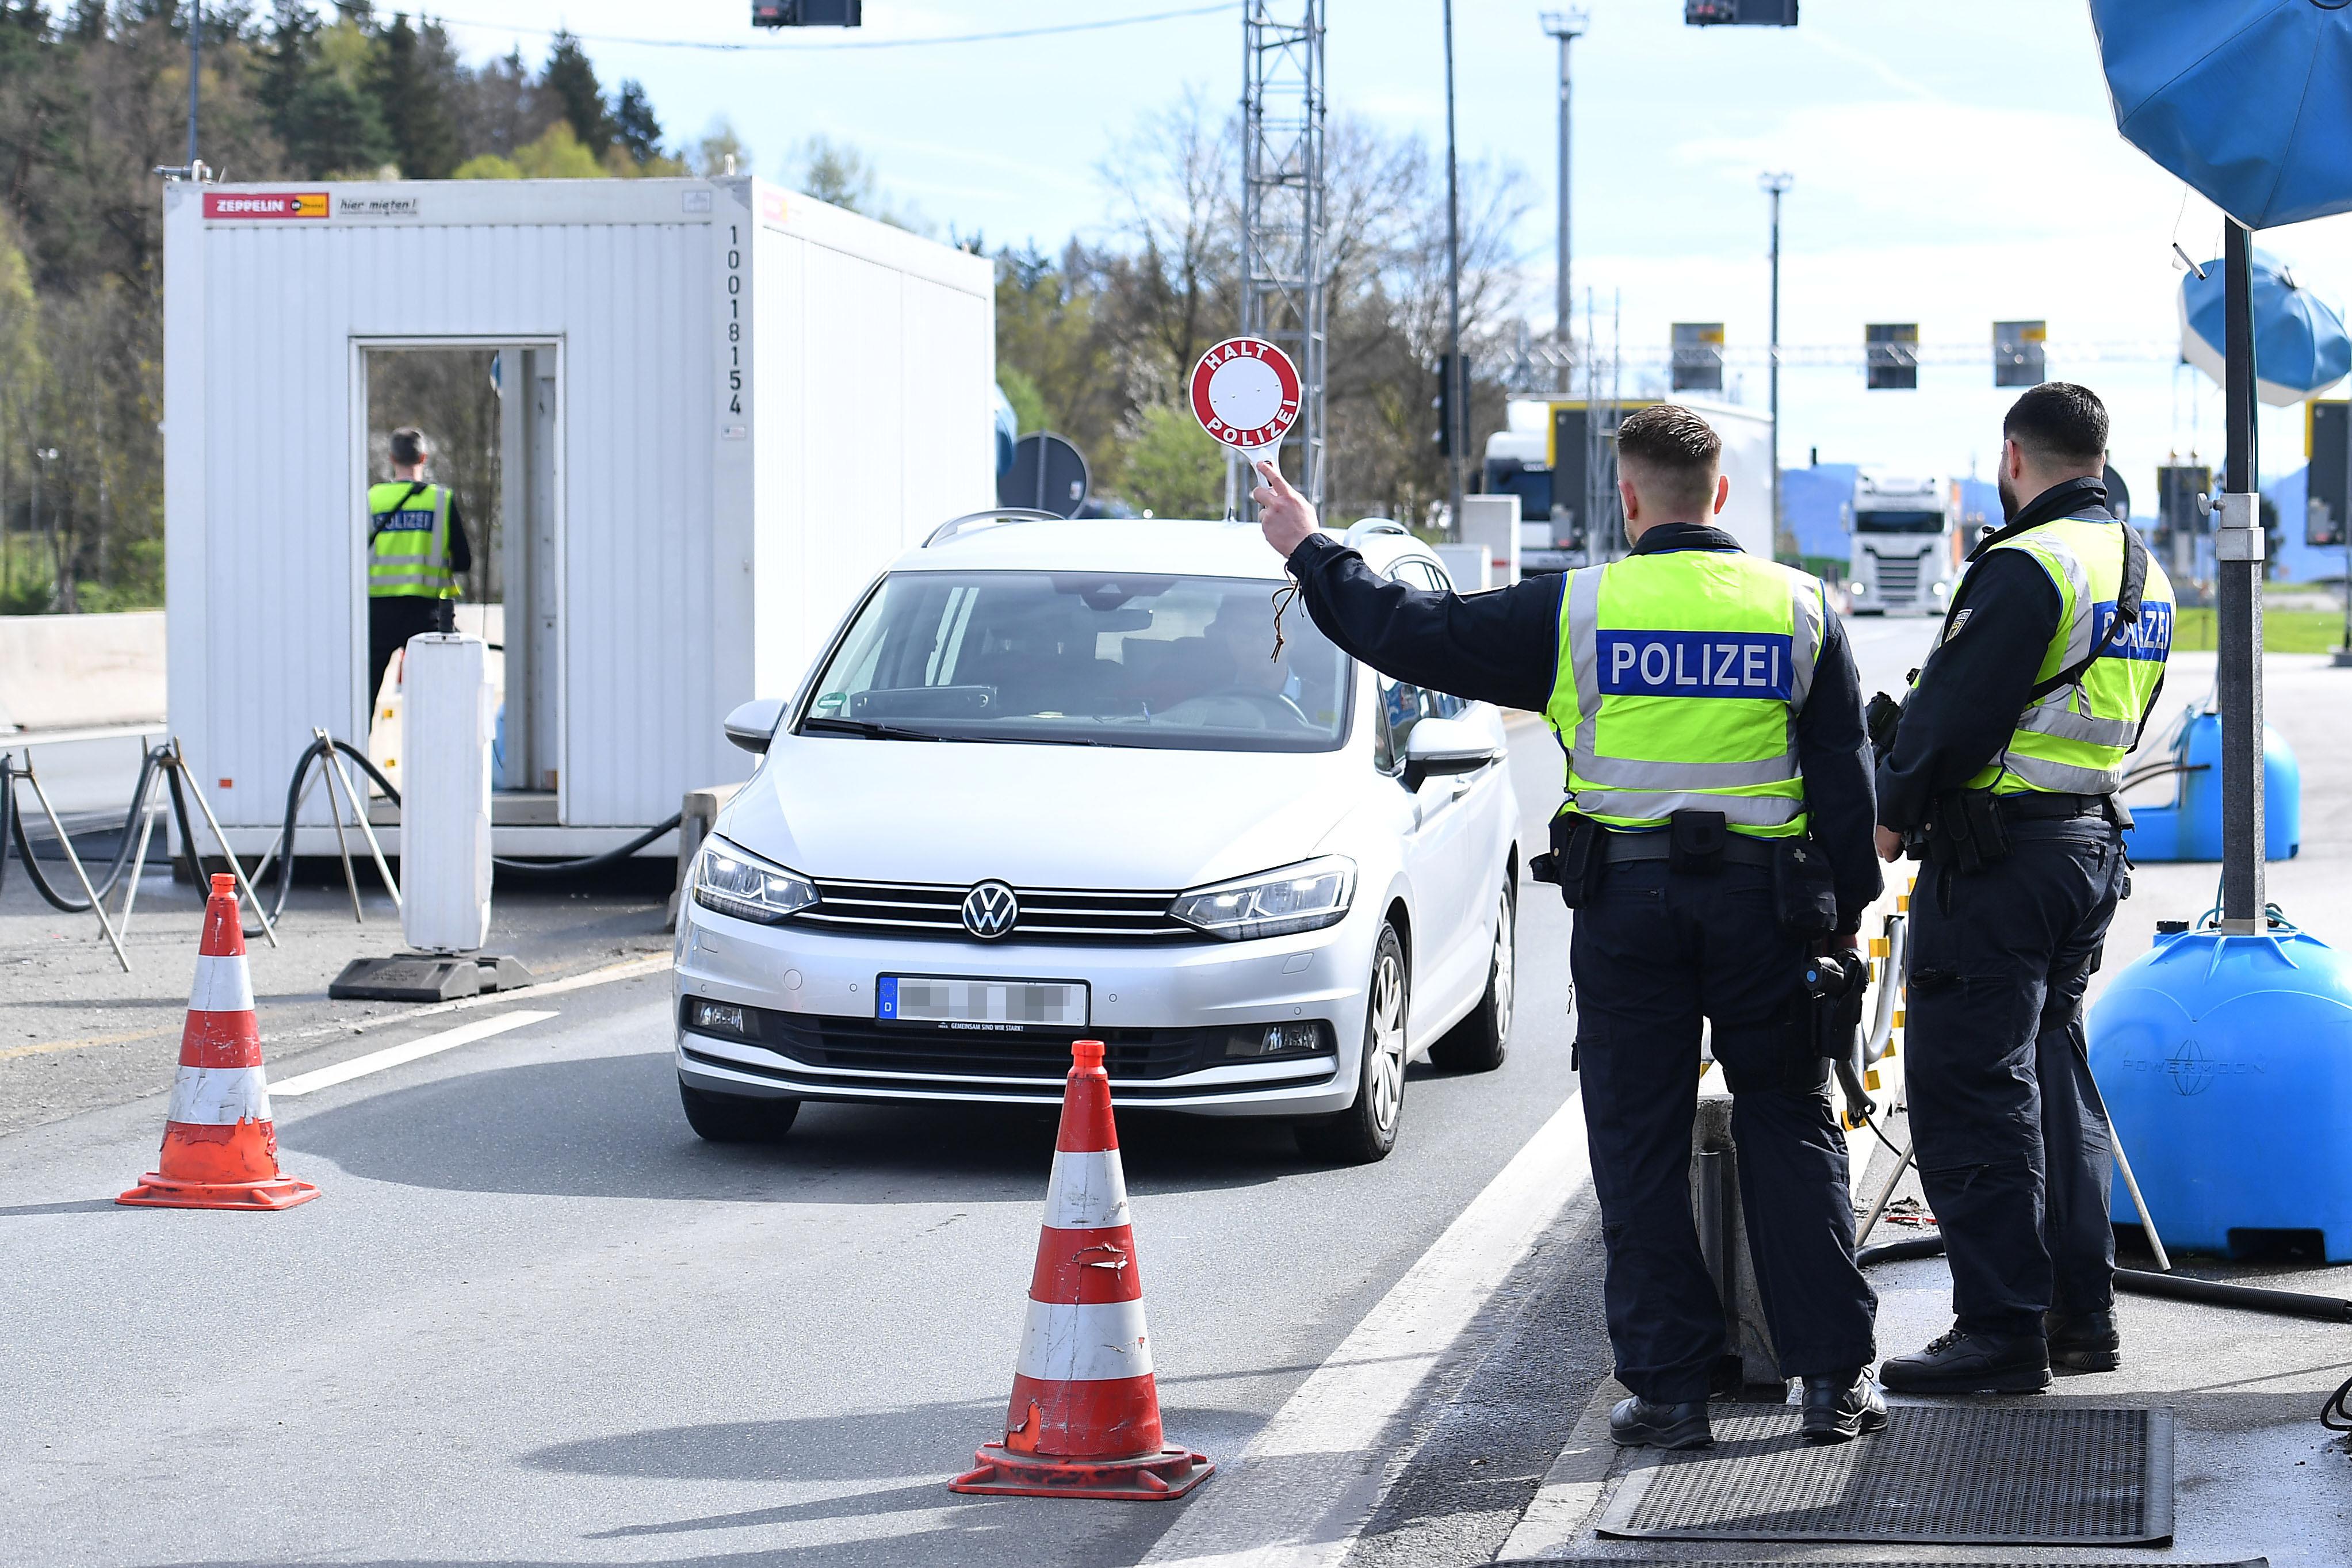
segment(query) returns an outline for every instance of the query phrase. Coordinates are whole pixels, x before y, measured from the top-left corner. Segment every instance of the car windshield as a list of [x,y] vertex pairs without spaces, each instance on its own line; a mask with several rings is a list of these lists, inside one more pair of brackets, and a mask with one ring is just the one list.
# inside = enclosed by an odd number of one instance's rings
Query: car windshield
[[893,573],[868,599],[818,678],[798,729],[801,734],[1103,744],[1225,751],[1335,750],[1347,731],[1349,663],[1298,608],[1284,616],[1278,655],[1270,581],[1159,574],[995,571]]

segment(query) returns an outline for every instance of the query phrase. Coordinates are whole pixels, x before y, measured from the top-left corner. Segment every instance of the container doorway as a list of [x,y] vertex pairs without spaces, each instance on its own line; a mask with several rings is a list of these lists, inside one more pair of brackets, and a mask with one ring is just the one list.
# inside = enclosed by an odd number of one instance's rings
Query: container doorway
[[494,710],[493,821],[505,826],[555,826],[562,824],[562,585],[561,346],[553,342],[440,340],[355,342],[362,417],[362,541],[356,576],[362,626],[380,620],[361,679],[381,676],[364,695],[370,755],[398,784],[402,692],[397,641],[439,614],[435,605],[384,605],[373,602],[367,582],[380,502],[408,494],[374,488],[395,480],[394,436],[405,428],[422,432],[429,458],[422,479],[452,492],[447,549],[458,590],[448,617],[455,629],[485,641]]

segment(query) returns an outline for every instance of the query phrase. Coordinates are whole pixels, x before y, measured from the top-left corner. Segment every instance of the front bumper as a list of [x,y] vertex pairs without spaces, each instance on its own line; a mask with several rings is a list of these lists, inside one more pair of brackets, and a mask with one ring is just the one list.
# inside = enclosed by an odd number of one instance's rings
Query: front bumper
[[1235,942],[1133,943],[1024,943],[855,935],[745,921],[682,901],[674,982],[677,1067],[683,1083],[709,1092],[754,1097],[872,1101],[909,1100],[1045,1105],[1059,1103],[1066,1065],[1041,1070],[1035,1034],[1023,1036],[1024,1070],[1007,1071],[991,1060],[991,1034],[940,1031],[920,1070],[834,1067],[793,1056],[791,1045],[752,1041],[685,1028],[686,999],[698,997],[802,1016],[812,1037],[832,1023],[870,1031],[878,974],[904,974],[1086,982],[1090,990],[1089,1030],[1054,1032],[1052,1037],[1142,1037],[1145,1032],[1226,1028],[1319,1019],[1332,1031],[1335,1054],[1229,1062],[1161,1077],[1111,1077],[1113,1104],[1234,1115],[1312,1116],[1347,1108],[1356,1093],[1374,921],[1360,907],[1338,925],[1292,936]]

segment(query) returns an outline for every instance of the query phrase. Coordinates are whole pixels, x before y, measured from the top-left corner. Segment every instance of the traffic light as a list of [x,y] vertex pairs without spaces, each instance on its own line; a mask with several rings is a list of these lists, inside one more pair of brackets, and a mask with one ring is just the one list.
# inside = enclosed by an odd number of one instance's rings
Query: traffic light
[[1453,456],[1455,424],[1454,393],[1456,382],[1454,355],[1440,354],[1437,364],[1438,390],[1431,404],[1437,424],[1432,438],[1439,456],[1448,458]]
[[752,0],[751,17],[753,26],[775,28],[814,26],[856,27],[862,26],[862,0]]
[[2315,548],[2341,548],[2346,544],[2349,490],[2347,465],[2352,459],[2347,449],[2347,413],[2352,413],[2352,403],[2312,401],[2306,404],[2308,414],[2305,545]]
[[1798,25],[1799,0],[1685,0],[1685,24],[1691,26],[1712,26],[1727,25],[1791,26]]

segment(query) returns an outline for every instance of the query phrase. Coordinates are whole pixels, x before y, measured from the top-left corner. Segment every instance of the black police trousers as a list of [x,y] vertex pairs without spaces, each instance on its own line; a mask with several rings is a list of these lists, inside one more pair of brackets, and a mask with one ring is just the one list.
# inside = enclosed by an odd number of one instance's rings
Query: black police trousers
[[1729,864],[1712,876],[1672,872],[1662,860],[1609,865],[1598,891],[1575,912],[1571,942],[1582,1103],[1606,1248],[1605,1310],[1619,1382],[1643,1398],[1669,1403],[1706,1398],[1715,1363],[1727,1352],[1725,1309],[1706,1271],[1694,1224],[1689,1180],[1703,1016],[1712,1024],[1712,1051],[1735,1095],[1733,1126],[1743,1207],[1762,1301],[1784,1376],[1828,1375],[1873,1362],[1875,1295],[1854,1264],[1846,1145],[1822,1086],[1801,984],[1802,943],[1777,930],[1769,869]]
[[366,690],[370,709],[373,707],[391,660],[411,637],[434,632],[446,633],[454,630],[454,602],[449,599],[406,595],[370,597],[370,679]]
[[2011,855],[1972,874],[1932,864],[1921,871],[1913,897],[1906,1040],[1908,1110],[1923,1186],[1947,1244],[1957,1326],[1964,1331],[2041,1336],[2043,1311],[2101,1312],[2112,1308],[2111,1131],[2088,1062],[2081,1004],[2126,879],[2120,832],[2100,816],[2011,822]]

